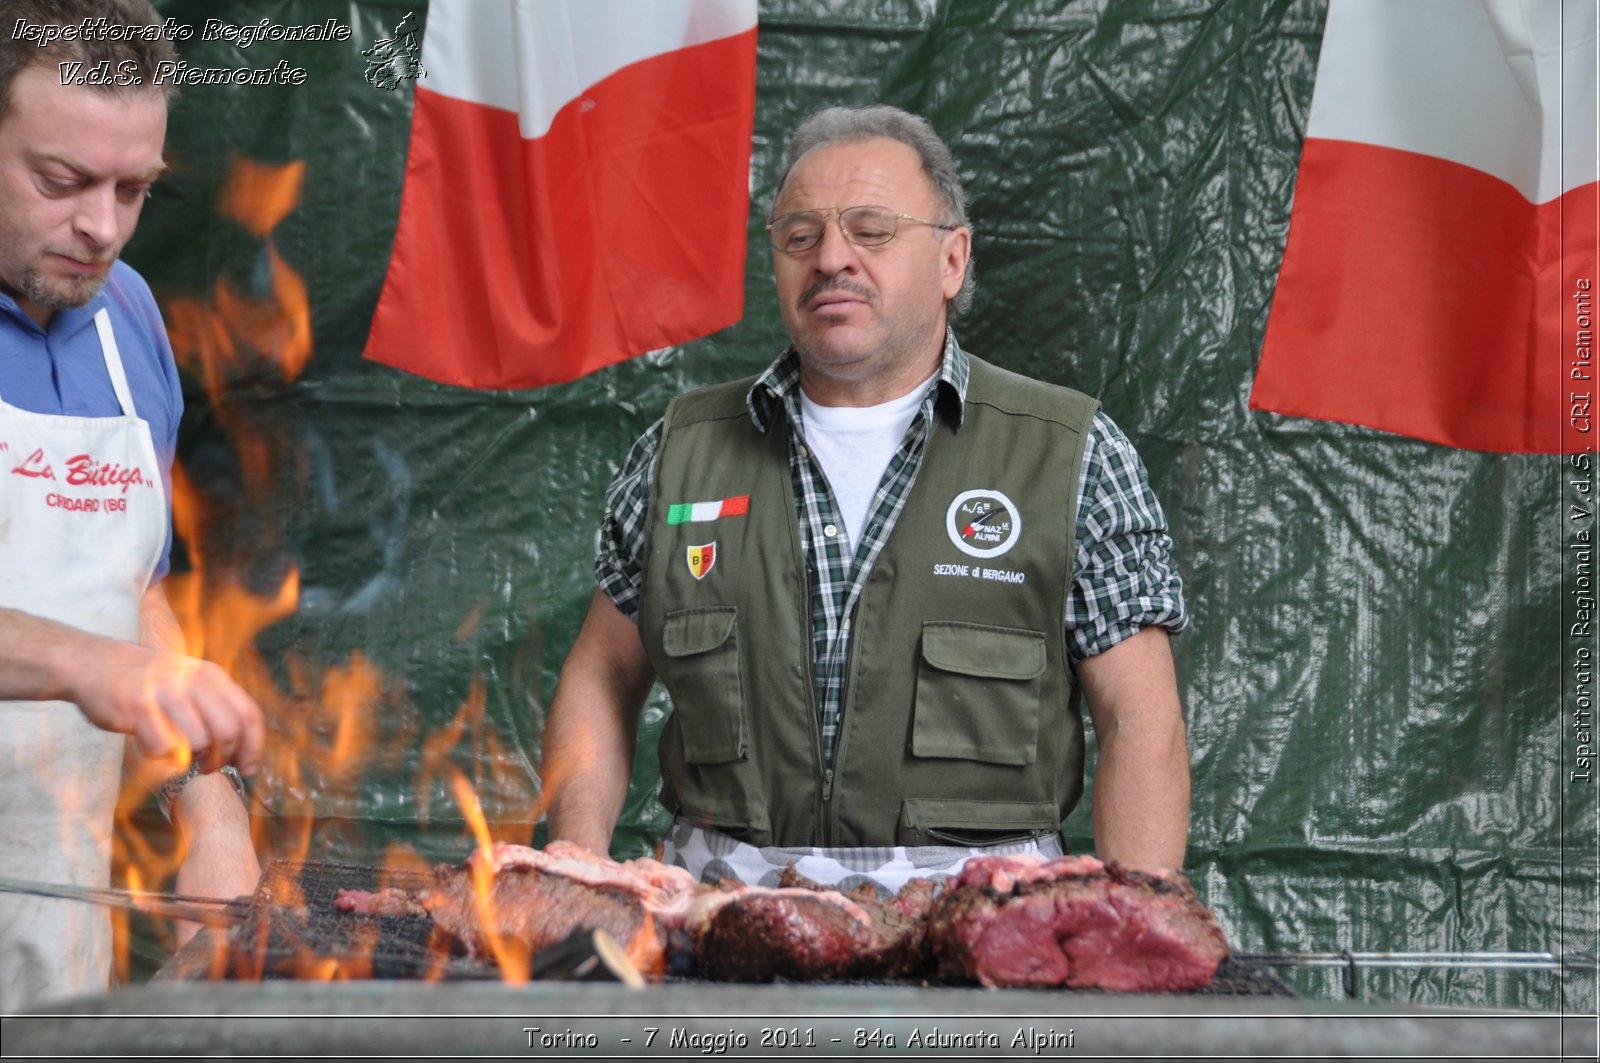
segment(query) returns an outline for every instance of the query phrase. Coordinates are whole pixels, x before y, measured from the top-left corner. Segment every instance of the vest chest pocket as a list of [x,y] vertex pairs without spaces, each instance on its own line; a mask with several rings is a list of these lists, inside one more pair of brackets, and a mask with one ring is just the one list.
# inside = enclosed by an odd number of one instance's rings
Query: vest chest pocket
[[1034,802],[1007,800],[953,800],[941,798],[908,798],[902,803],[901,818],[896,840],[898,844],[918,846],[951,845],[976,848],[1040,839],[1059,830],[1061,818],[1060,810],[1052,801]]
[[662,647],[672,666],[662,677],[674,704],[674,713],[683,741],[684,759],[691,764],[718,764],[741,760],[746,756],[743,699],[735,607],[681,609],[666,614],[662,632]]
[[1047,657],[1043,633],[950,621],[928,621],[923,624],[910,752],[917,757],[962,759],[1019,766],[1033,763],[1037,757],[1041,683]]

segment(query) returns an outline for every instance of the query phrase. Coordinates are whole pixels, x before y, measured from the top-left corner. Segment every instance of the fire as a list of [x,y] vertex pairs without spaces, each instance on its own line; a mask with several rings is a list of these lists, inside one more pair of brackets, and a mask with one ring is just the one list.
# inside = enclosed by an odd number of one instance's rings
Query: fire
[[213,574],[216,567],[208,562],[204,528],[208,518],[201,495],[181,464],[173,464],[173,519],[175,536],[187,544],[193,569],[186,573],[174,573],[162,582],[169,602],[184,634],[187,650],[191,655],[218,663],[244,685],[246,677],[259,682],[264,678],[257,674],[241,678],[241,671],[260,663],[252,645],[259,632],[296,612],[299,596],[298,570],[290,569],[277,587],[265,593],[242,585],[230,573]]
[[228,405],[228,387],[274,370],[285,382],[297,379],[313,352],[309,297],[304,278],[283,259],[270,238],[273,230],[298,204],[304,164],[298,161],[276,168],[242,158],[235,160],[219,196],[218,212],[237,221],[264,242],[265,282],[248,291],[223,276],[216,281],[209,299],[181,297],[166,301],[169,338],[179,365],[200,378],[213,408]]
[[[260,704],[267,727],[266,749],[251,791],[252,842],[264,868],[275,860],[297,865],[322,852],[359,853],[369,773],[415,763],[416,819],[426,826],[435,804],[454,804],[464,824],[462,842],[485,850],[496,839],[526,842],[537,797],[534,774],[485,720],[487,699],[483,681],[475,678],[452,721],[432,734],[417,734],[418,709],[403,698],[405,684],[388,676],[360,650],[331,665],[293,648],[268,660],[256,643],[263,632],[295,616],[300,606],[301,575],[290,548],[258,515],[293,511],[309,461],[259,407],[238,398],[243,382],[296,381],[314,352],[308,284],[276,247],[272,233],[298,207],[305,164],[272,165],[237,157],[218,196],[216,210],[261,241],[259,267],[248,284],[221,276],[206,295],[168,299],[163,304],[178,365],[202,383],[210,413],[237,459],[237,477],[220,485],[177,462],[171,475],[174,533],[184,546],[189,568],[162,581],[190,654],[219,664]],[[128,774],[114,835],[114,863],[130,888],[169,889],[186,855],[181,840],[151,817],[148,779]],[[293,974],[304,979],[370,977],[375,939],[367,939],[354,957],[319,956],[315,942],[299,941],[293,918],[280,927],[294,943]],[[230,958],[227,937],[219,932],[210,967],[213,976],[262,977],[267,940],[243,942]],[[383,880],[410,883],[431,864],[409,845],[390,844],[382,856]],[[494,953],[508,982],[527,981],[532,960],[516,941],[496,942]],[[305,910],[309,901],[289,878],[268,874],[269,903],[285,913]],[[128,913],[118,913],[116,972],[127,981],[132,967]],[[147,935],[168,951],[175,945],[172,923],[135,915]],[[473,862],[483,916],[492,911],[492,876],[485,861]],[[527,809],[524,821],[508,825],[489,822],[483,801],[495,808]],[[456,636],[467,640],[483,621],[481,605],[462,618]]]
[[[290,382],[299,375],[312,353],[310,302],[306,282],[273,245],[272,232],[298,206],[305,163],[276,166],[236,157],[219,194],[216,209],[261,241],[261,267],[250,284],[219,278],[206,298],[173,298],[164,306],[177,363],[203,383],[213,416],[232,443],[239,469],[238,482],[210,492],[179,463],[173,467],[172,488],[175,537],[186,546],[191,571],[173,573],[162,584],[190,654],[218,663],[261,705],[268,729],[268,745],[254,785],[256,794],[273,794],[273,816],[252,815],[252,841],[261,860],[306,854],[319,808],[312,796],[358,787],[383,678],[360,654],[325,672],[293,657],[278,663],[292,678],[285,690],[255,645],[259,634],[298,611],[300,576],[294,564],[262,565],[262,559],[290,556],[271,536],[238,534],[238,525],[274,498],[283,470],[301,464],[280,437],[232,393],[239,382],[269,374]],[[149,776],[187,767],[186,748],[171,762],[128,773],[114,837],[114,861],[129,883],[169,888],[186,855],[182,839],[149,819]],[[119,925],[117,971],[123,979],[129,974],[127,919]],[[296,839],[268,837],[282,822],[302,827]],[[171,924],[156,922],[156,933],[167,948],[172,944]],[[274,901],[296,904],[291,884]]]
[[525,984],[531,975],[531,955],[521,942],[503,937],[493,929],[498,925],[493,893],[494,877],[491,854],[493,842],[477,796],[463,778],[458,777],[453,781],[457,798],[478,843],[478,850],[470,861],[474,892],[474,902],[479,923],[484,929],[504,980],[511,984]]
[[[448,791],[459,797],[459,785],[468,784],[476,802],[487,793],[501,807],[533,809],[537,799],[532,773],[523,767],[485,718],[487,698],[482,678],[475,678],[454,718],[441,729],[423,738],[414,788],[419,800],[419,818],[424,826],[430,822],[434,800]],[[527,844],[530,824],[520,821],[509,824],[487,824],[492,840]],[[463,807],[461,811],[470,831],[472,814]],[[466,754],[466,769],[457,762]]]
[[237,155],[218,195],[217,214],[237,221],[257,238],[265,238],[298,206],[305,165],[303,159],[276,166]]
[[217,279],[209,302],[185,297],[170,300],[166,306],[169,336],[179,366],[199,376],[213,405],[223,400],[227,387],[273,368],[286,382],[297,378],[312,354],[308,292],[303,279],[269,243],[263,251],[267,268],[267,289],[259,294],[247,292],[225,277]]

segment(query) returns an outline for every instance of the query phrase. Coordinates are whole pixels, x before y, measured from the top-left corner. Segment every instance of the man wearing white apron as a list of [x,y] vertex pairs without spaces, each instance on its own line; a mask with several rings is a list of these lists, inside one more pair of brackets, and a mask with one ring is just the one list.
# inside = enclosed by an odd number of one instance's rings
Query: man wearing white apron
[[[260,709],[219,668],[181,655],[182,638],[158,581],[166,572],[170,522],[167,483],[181,402],[172,357],[149,288],[117,256],[133,231],[149,186],[162,169],[167,97],[150,83],[156,62],[173,55],[168,42],[57,43],[48,48],[17,36],[17,28],[107,17],[112,25],[157,23],[145,0],[9,0],[0,33],[0,874],[55,883],[108,884],[112,818],[121,781],[126,734],[135,734],[145,754],[183,768],[193,759],[210,772],[231,761],[251,773],[261,749]],[[106,911],[70,902],[0,894],[0,1012],[107,987],[111,957],[110,921]],[[172,811],[189,847],[178,881],[179,892],[229,897],[252,890],[259,873],[244,809],[228,780],[207,773],[181,789]],[[61,85],[58,63],[102,61],[141,80],[119,88]]]

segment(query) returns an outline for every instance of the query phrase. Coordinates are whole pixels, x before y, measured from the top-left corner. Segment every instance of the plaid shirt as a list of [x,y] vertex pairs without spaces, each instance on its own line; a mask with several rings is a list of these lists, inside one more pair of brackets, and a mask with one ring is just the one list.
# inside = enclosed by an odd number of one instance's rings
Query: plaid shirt
[[[949,333],[940,367],[874,495],[862,541],[848,554],[844,535],[826,535],[823,528],[844,525],[824,476],[805,444],[800,407],[800,360],[791,347],[753,384],[746,401],[755,426],[765,433],[780,405],[787,414],[789,461],[812,592],[813,667],[825,760],[832,764],[851,632],[849,619],[869,573],[892,530],[916,476],[935,416],[962,419],[970,362]],[[1148,483],[1144,467],[1129,441],[1103,412],[1094,414],[1080,478],[1073,578],[1065,615],[1069,654],[1075,662],[1106,650],[1145,627],[1160,624],[1176,632],[1188,624],[1180,578],[1171,561],[1172,545],[1163,512]],[[596,562],[597,583],[622,613],[637,621],[642,583],[646,512],[663,425],[658,419],[634,445],[609,489]]]

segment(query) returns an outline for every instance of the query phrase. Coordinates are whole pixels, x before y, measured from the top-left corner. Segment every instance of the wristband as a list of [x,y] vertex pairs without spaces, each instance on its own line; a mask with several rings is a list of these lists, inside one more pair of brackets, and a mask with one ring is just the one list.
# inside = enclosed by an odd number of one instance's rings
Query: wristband
[[[171,777],[160,789],[157,793],[158,804],[163,815],[170,822],[172,818],[172,806],[185,786],[200,773],[198,762],[193,760],[188,771]],[[225,765],[218,771],[228,779],[240,800],[248,806],[244,782],[238,770],[233,765]]]

